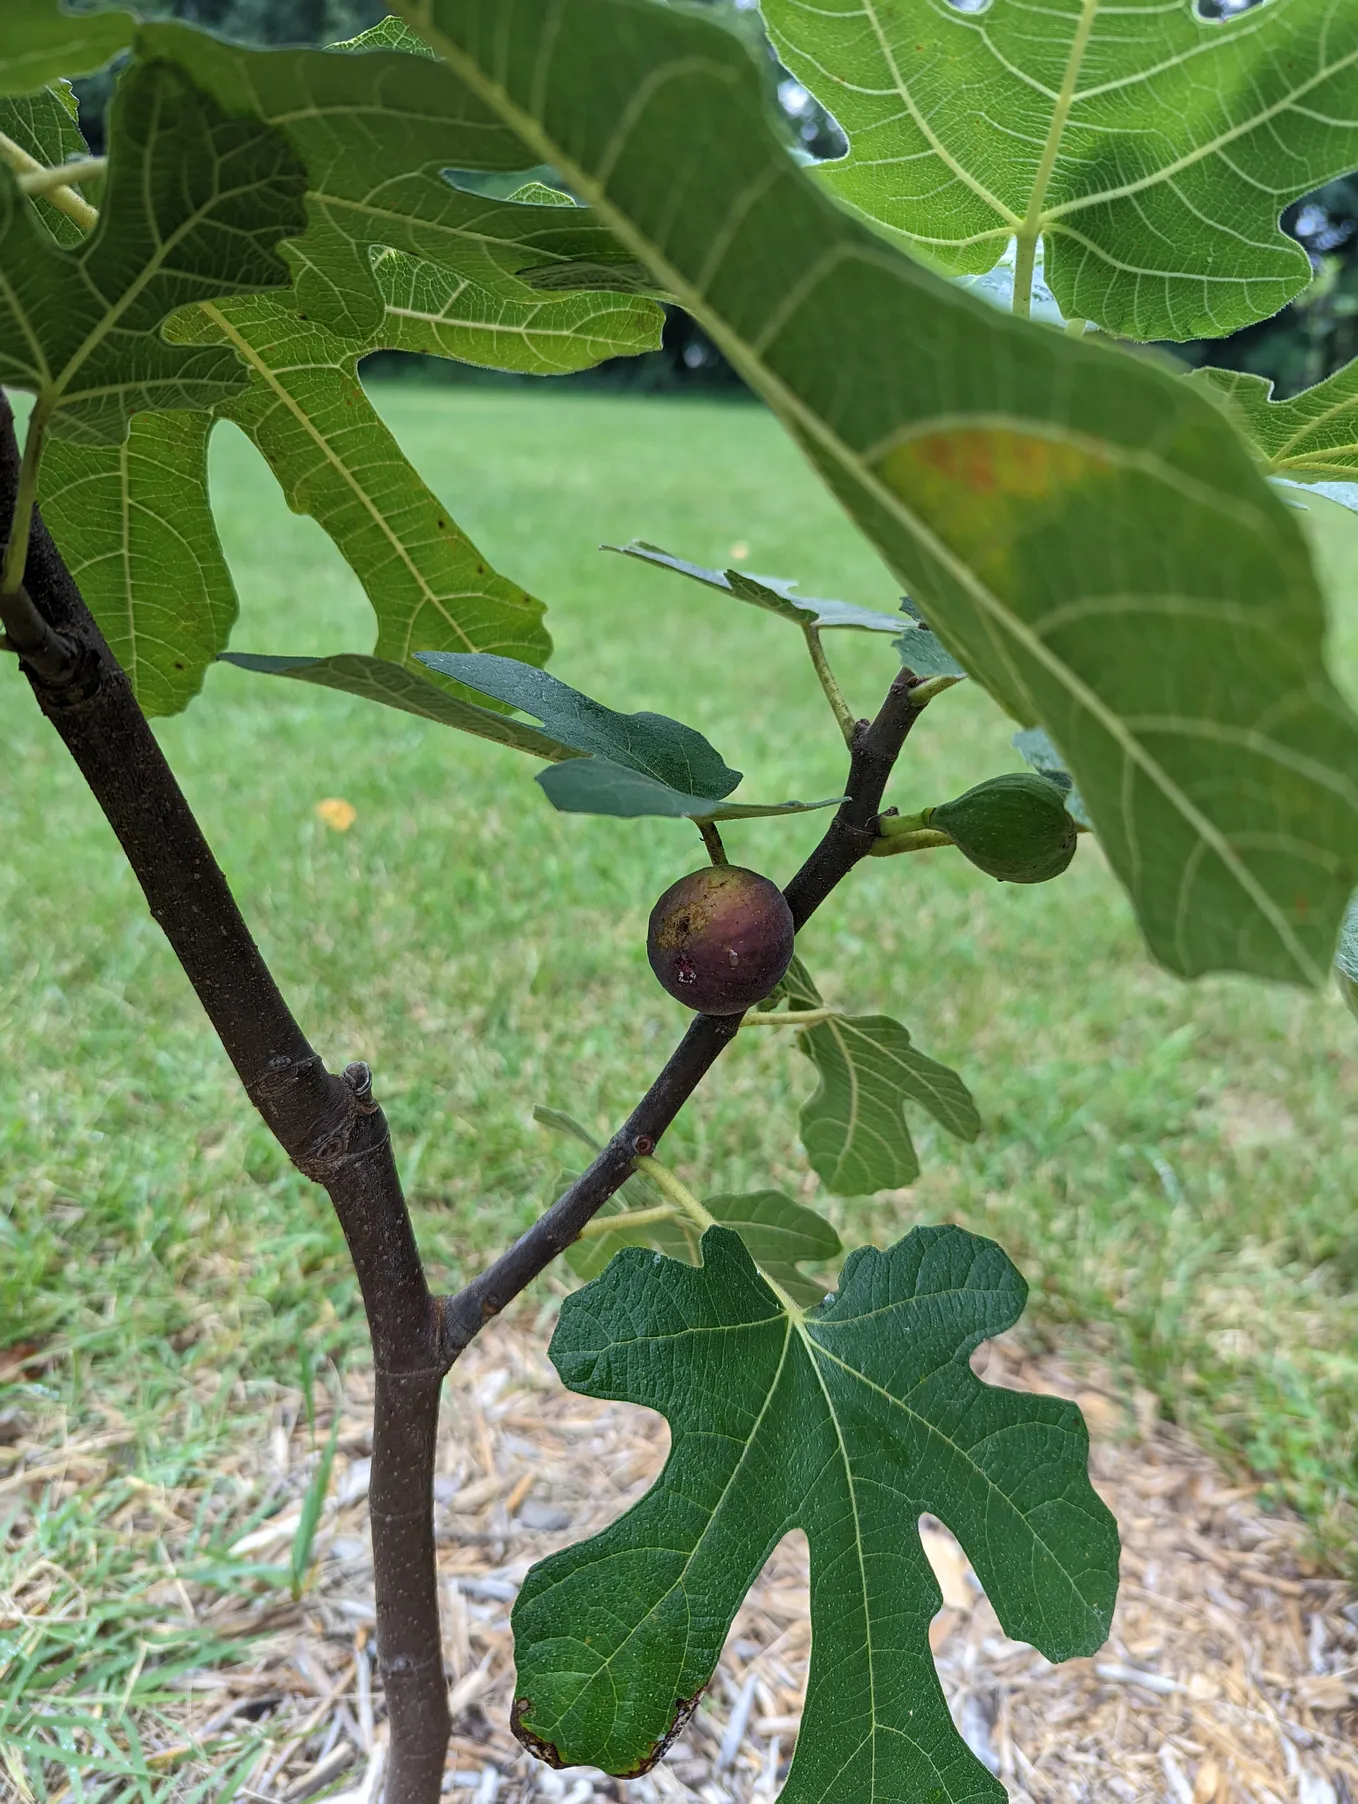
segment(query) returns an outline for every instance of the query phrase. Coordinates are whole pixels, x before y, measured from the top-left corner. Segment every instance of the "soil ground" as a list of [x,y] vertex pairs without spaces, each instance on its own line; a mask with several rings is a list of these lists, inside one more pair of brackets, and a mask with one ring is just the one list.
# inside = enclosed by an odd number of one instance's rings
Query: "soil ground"
[[[1077,1397],[1094,1433],[1094,1480],[1118,1516],[1124,1542],[1122,1593],[1111,1640],[1096,1657],[1056,1666],[1003,1634],[955,1540],[927,1518],[922,1531],[946,1601],[931,1636],[944,1688],[963,1735],[1017,1804],[1354,1804],[1358,1794],[1358,1592],[1308,1565],[1301,1524],[1256,1508],[1253,1489],[1232,1484],[1178,1431],[1158,1421],[1148,1392],[1125,1396],[1110,1377],[1001,1340],[977,1355],[987,1380]],[[792,1535],[780,1545],[733,1625],[716,1678],[682,1739],[648,1777],[625,1783],[582,1769],[553,1773],[521,1751],[506,1727],[514,1687],[509,1608],[529,1563],[608,1522],[652,1483],[668,1448],[665,1424],[647,1411],[567,1394],[544,1355],[544,1325],[523,1315],[476,1342],[450,1378],[437,1497],[445,1639],[455,1730],[445,1791],[475,1804],[687,1800],[718,1804],[775,1797],[793,1753],[810,1644],[804,1541]],[[150,1767],[179,1767],[184,1796],[214,1797],[213,1781],[257,1751],[234,1796],[287,1802],[326,1795],[366,1804],[380,1779],[385,1729],[371,1654],[371,1573],[366,1518],[368,1380],[352,1376],[327,1501],[315,1543],[316,1575],[301,1604],[200,1593],[170,1572],[156,1597],[168,1627],[185,1611],[226,1640],[249,1638],[243,1661],[184,1674],[178,1703],[139,1731]],[[89,1440],[64,1446],[34,1436],[9,1448],[8,1491],[89,1484],[109,1456]],[[296,1423],[296,1401],[281,1402],[267,1435],[240,1456],[294,1489],[316,1454]],[[286,1560],[300,1508],[293,1502],[234,1545],[237,1557]],[[40,1615],[53,1578],[37,1566],[20,1594],[0,1600],[0,1614]],[[195,1500],[148,1496],[169,1545],[187,1528]]]

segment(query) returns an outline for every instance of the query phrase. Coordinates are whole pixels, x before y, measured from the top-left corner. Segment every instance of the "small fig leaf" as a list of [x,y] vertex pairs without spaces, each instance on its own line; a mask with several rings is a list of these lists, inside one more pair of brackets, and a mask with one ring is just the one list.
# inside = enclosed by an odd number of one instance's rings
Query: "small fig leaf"
[[801,1134],[811,1166],[834,1195],[856,1196],[910,1184],[919,1174],[919,1165],[903,1111],[907,1100],[923,1107],[949,1132],[968,1142],[977,1139],[981,1122],[969,1090],[958,1074],[914,1048],[907,1028],[887,1016],[841,1017],[799,1031],[799,1047],[815,1063],[821,1082],[800,1113]]
[[740,781],[741,773],[728,767],[702,733],[664,715],[647,712],[624,714],[614,711],[540,669],[512,658],[480,653],[418,652],[419,662],[465,686],[534,716],[551,736],[580,753],[592,755],[645,776],[689,796],[715,802],[729,794]]
[[1045,729],[1038,727],[1018,730],[1012,737],[1011,744],[1033,770],[1057,783],[1064,790],[1066,810],[1078,824],[1088,829],[1091,825],[1089,815],[1059,752]]
[[464,700],[400,664],[364,654],[339,654],[321,658],[274,656],[227,652],[218,660],[251,671],[317,684],[401,710],[544,758],[575,759],[580,755],[567,745],[521,721]]
[[756,577],[735,569],[717,570],[686,561],[644,541],[634,541],[624,546],[603,545],[602,550],[616,552],[672,571],[803,626],[813,625],[821,629],[848,628],[877,632],[899,633],[901,623],[890,615],[842,601],[795,596],[796,581],[772,576]]
[[630,818],[649,816],[724,821],[812,811],[838,805],[842,796],[811,803],[792,801],[776,804],[756,804],[713,801],[710,797],[685,793],[641,771],[629,769],[602,757],[578,758],[568,765],[555,765],[538,774],[537,779],[554,807],[560,811]]

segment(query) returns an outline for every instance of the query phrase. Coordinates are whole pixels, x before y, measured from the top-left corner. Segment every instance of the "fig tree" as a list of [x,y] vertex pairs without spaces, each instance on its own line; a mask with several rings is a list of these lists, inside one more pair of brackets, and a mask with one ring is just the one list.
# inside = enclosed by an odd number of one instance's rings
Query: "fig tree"
[[1032,771],[1001,774],[973,788],[957,798],[927,811],[924,824],[947,833],[969,861],[997,880],[1018,883],[1039,883],[1061,875],[1073,858],[1077,841],[1077,825],[1065,808],[1064,792],[1048,779]]
[[689,874],[668,888],[656,902],[649,920],[647,951],[652,970],[668,993],[698,1013],[732,1014],[744,1011],[768,996],[784,975],[792,958],[795,930],[790,908],[777,886],[759,873],[732,865],[713,865]]

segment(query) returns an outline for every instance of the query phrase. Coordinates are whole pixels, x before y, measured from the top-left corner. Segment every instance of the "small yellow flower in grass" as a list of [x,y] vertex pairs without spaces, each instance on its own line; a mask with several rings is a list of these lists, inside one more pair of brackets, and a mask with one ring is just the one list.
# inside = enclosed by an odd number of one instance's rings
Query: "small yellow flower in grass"
[[317,816],[329,827],[338,832],[347,832],[355,822],[357,810],[347,799],[335,797],[327,797],[317,803],[315,809]]
[[750,549],[747,543],[743,541],[736,541],[730,548],[729,554],[733,561],[740,562],[748,558],[750,554]]

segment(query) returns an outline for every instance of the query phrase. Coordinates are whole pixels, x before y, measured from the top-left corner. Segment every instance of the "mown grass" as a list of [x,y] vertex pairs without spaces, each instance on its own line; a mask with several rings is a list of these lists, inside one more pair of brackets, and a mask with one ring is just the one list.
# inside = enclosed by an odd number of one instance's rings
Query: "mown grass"
[[[803,938],[806,959],[832,1000],[890,1011],[973,1084],[987,1127],[974,1149],[918,1128],[926,1173],[909,1192],[823,1205],[850,1237],[886,1240],[920,1219],[952,1219],[1001,1239],[1032,1280],[1035,1323],[1111,1351],[1172,1411],[1304,1511],[1341,1554],[1358,1488],[1357,1028],[1338,1001],[1227,978],[1184,985],[1149,964],[1121,893],[1088,839],[1066,879],[1034,890],[994,885],[954,855],[873,862],[833,897]],[[534,784],[531,762],[370,705],[219,666],[193,709],[157,730],[297,1014],[328,1059],[368,1058],[391,1118],[422,1241],[440,1282],[454,1282],[534,1216],[559,1162],[531,1109],[548,1102],[605,1127],[626,1111],[682,1025],[645,968],[643,923],[657,891],[702,858],[689,825],[555,816]],[[175,1452],[180,1483],[208,1484],[222,1448],[251,1423],[250,1388],[361,1340],[355,1287],[325,1198],[298,1178],[254,1119],[94,805],[13,669],[0,670],[0,1163],[0,1343],[50,1342],[63,1358],[0,1396],[0,1407],[97,1424],[113,1405],[131,1427],[130,1472]],[[380,397],[404,444],[490,559],[549,601],[557,673],[617,707],[664,709],[705,730],[759,799],[837,793],[843,753],[795,633],[766,616],[595,549],[636,535],[717,564],[747,544],[746,568],[798,577],[806,590],[892,607],[893,584],[765,414],[748,405],[397,388]],[[368,649],[373,631],[361,592],[317,527],[290,515],[251,449],[227,427],[213,454],[222,528],[244,601],[236,648],[279,653]],[[795,1126],[811,1069],[783,1040],[750,1034],[723,1061],[668,1140],[668,1156],[701,1187],[781,1186],[815,1198]],[[1016,764],[1005,719],[966,687],[930,709],[892,791],[911,810]],[[1336,603],[1336,665],[1351,694],[1358,686],[1358,520],[1310,519]],[[819,828],[815,818],[731,826],[731,854],[785,879]],[[890,641],[839,634],[830,653],[856,706],[869,710],[891,675]],[[326,827],[315,804],[338,795],[358,810],[347,834]],[[97,1526],[69,1567],[95,1573]]]

